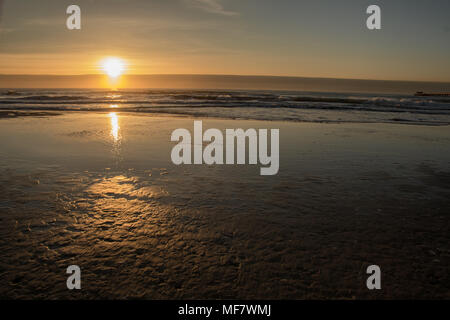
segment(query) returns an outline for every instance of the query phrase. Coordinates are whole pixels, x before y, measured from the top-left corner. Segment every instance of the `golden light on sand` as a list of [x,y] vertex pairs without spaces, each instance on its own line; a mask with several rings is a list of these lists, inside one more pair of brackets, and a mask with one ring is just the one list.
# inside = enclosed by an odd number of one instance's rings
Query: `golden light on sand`
[[112,113],[109,113],[111,128],[110,134],[114,140],[114,142],[117,142],[120,138],[120,134],[119,132],[120,128],[117,114],[114,112],[110,112]]
[[112,78],[116,78],[122,74],[125,70],[125,65],[124,61],[118,58],[114,57],[110,57],[103,60],[102,59],[101,66],[102,70],[110,77]]

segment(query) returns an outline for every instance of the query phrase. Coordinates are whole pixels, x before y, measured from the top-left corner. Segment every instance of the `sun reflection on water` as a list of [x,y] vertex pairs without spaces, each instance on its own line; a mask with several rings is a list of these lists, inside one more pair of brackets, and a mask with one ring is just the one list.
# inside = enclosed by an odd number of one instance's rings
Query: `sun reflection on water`
[[121,138],[120,131],[119,120],[118,116],[116,112],[111,112],[109,113],[111,128],[110,135],[111,135],[115,143],[118,143]]

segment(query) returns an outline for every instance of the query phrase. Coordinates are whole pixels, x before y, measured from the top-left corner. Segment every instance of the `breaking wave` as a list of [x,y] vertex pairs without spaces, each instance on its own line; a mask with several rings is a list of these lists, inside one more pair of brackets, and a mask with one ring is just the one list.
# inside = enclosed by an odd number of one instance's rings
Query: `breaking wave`
[[[181,114],[217,117],[272,120],[305,121],[315,120],[320,121],[324,118],[328,121],[342,122],[350,118],[355,121],[366,122],[388,121],[397,122],[427,124],[450,124],[450,98],[442,97],[418,97],[411,95],[356,94],[323,92],[258,91],[196,90],[122,90],[116,91],[94,90],[23,90],[0,92],[0,110],[81,111],[107,111],[114,107],[118,111]],[[311,114],[315,115],[316,119],[311,119]],[[400,118],[395,114],[404,114]]]

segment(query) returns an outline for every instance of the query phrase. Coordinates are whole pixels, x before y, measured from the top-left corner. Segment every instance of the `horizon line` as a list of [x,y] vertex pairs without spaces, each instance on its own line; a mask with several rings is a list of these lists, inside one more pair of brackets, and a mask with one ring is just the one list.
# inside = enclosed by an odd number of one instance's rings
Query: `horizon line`
[[[345,78],[323,77],[296,76],[286,75],[263,75],[241,74],[198,74],[182,73],[178,74],[174,73],[157,73],[153,74],[124,74],[119,77],[136,76],[204,76],[227,77],[249,77],[272,78],[282,78],[305,79],[330,80],[365,81],[395,82],[412,82],[441,83],[450,84],[450,80],[417,80],[379,79],[357,78]],[[1,77],[7,76],[11,76],[50,77],[73,77],[94,76],[109,77],[105,74],[98,73],[86,74],[4,74],[0,73]]]

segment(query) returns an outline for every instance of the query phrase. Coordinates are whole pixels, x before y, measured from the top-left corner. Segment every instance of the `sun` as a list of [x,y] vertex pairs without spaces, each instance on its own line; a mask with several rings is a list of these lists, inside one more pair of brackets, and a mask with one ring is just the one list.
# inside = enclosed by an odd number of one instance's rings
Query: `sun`
[[101,63],[102,70],[110,77],[112,78],[116,78],[122,74],[125,70],[125,65],[124,61],[119,58],[114,57],[110,57],[103,60]]

